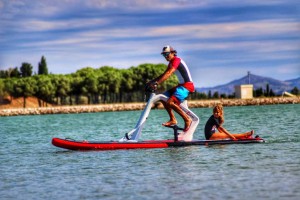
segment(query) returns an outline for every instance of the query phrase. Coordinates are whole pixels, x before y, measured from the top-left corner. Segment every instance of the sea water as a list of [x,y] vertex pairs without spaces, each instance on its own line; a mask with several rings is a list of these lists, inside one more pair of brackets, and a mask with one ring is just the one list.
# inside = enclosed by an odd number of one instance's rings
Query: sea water
[[[300,125],[299,121],[300,105],[285,105],[225,107],[225,122],[224,127],[232,133],[247,131],[254,129],[255,133],[265,139],[267,143],[205,146],[194,146],[178,148],[156,149],[119,150],[111,151],[72,151],[53,147],[50,140],[54,137],[99,141],[118,140],[134,127],[142,111],[49,115],[4,117],[0,117],[0,196],[1,200],[8,199],[116,199],[232,199],[300,199]],[[169,119],[164,110],[152,110],[142,133],[141,139],[163,139],[172,138],[172,130],[162,127],[161,124]],[[206,121],[212,113],[212,108],[198,108],[193,110],[199,117],[201,121],[194,135],[194,139],[204,139],[203,129]],[[178,116],[179,126],[184,123]]]

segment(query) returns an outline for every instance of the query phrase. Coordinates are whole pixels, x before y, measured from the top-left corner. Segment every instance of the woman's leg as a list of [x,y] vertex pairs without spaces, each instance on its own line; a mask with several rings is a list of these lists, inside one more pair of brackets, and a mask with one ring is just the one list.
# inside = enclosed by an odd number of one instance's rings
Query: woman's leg
[[211,140],[216,140],[227,139],[231,139],[227,134],[220,132],[216,132],[208,139]]
[[[214,140],[227,139],[231,139],[226,133],[220,132],[216,132],[208,139],[210,140]],[[231,134],[237,139],[242,139],[247,138],[253,135],[254,133],[253,129],[252,131],[247,132],[243,133]]]
[[243,133],[241,133],[233,134],[236,139],[248,138],[249,137],[253,135],[254,134],[254,130],[251,130],[251,131]]

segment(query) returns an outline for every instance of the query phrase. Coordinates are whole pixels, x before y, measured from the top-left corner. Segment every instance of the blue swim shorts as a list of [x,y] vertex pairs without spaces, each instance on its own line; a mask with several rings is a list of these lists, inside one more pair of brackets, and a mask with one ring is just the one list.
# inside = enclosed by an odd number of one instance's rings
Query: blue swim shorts
[[189,91],[184,87],[183,86],[179,86],[175,88],[173,88],[165,92],[164,95],[165,95],[170,98],[170,97],[174,99],[179,104],[183,102],[188,96],[189,95]]

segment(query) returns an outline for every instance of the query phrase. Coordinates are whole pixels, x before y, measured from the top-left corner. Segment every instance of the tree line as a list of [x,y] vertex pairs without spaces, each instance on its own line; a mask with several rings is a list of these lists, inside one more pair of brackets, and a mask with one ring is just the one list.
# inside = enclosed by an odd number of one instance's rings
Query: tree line
[[[139,102],[144,100],[145,91],[144,91],[145,83],[160,75],[166,68],[166,64],[142,64],[136,67],[131,67],[128,69],[119,69],[108,66],[97,68],[86,67],[79,70],[74,73],[65,75],[57,74],[48,74],[48,70],[46,66],[45,58],[42,57],[37,74],[32,75],[32,65],[28,63],[23,63],[19,71],[18,68],[0,71],[0,95],[3,99],[4,96],[9,96],[13,98],[23,97],[24,101],[24,107],[26,107],[26,98],[31,96],[38,97],[40,106],[43,106],[48,103],[59,105],[68,105],[91,104],[105,103],[128,102]],[[159,90],[162,91],[174,86],[178,82],[177,77],[173,75],[172,77],[159,86]]]
[[[24,62],[23,62],[20,68],[20,71],[18,67],[12,68],[7,69],[9,70],[0,70],[0,78],[13,78],[28,77],[32,76],[33,72],[33,67],[30,63]],[[41,60],[38,64],[38,75],[48,75],[48,69],[46,59],[43,55],[41,58]]]
[[[92,104],[106,103],[129,102],[139,102],[144,101],[145,95],[144,88],[146,83],[164,72],[167,66],[164,64],[152,64],[146,63],[135,67],[131,67],[127,69],[119,69],[109,66],[105,66],[98,68],[85,67],[73,73],[64,75],[48,73],[48,69],[45,57],[43,55],[38,65],[38,72],[33,75],[33,66],[29,63],[22,63],[20,69],[17,67],[6,70],[0,70],[0,100],[7,96],[14,98],[23,97],[24,107],[26,107],[26,98],[32,96],[39,98],[39,105],[44,106],[49,103],[59,105],[69,105]],[[235,94],[227,95],[209,91],[208,94],[196,92],[190,95],[189,99],[234,98]],[[173,74],[172,77],[159,86],[158,92],[162,92],[172,87],[178,83],[177,77]],[[253,91],[254,97],[269,96],[276,96],[267,83],[265,90],[260,88]],[[292,94],[299,94],[298,88],[293,88]]]

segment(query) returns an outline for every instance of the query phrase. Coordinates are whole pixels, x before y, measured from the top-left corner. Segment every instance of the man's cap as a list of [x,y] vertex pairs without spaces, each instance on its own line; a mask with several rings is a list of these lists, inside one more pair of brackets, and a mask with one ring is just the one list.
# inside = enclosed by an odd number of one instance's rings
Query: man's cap
[[164,46],[162,50],[161,54],[171,52],[176,52],[176,50],[174,50],[174,48],[168,45],[166,46]]

